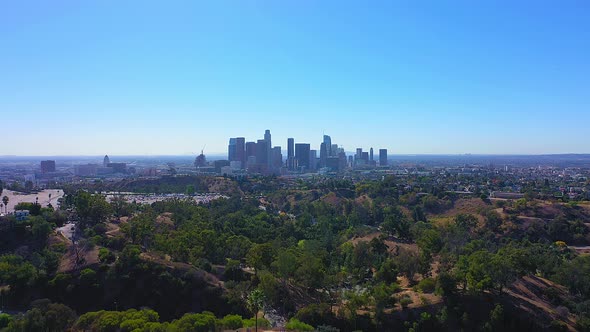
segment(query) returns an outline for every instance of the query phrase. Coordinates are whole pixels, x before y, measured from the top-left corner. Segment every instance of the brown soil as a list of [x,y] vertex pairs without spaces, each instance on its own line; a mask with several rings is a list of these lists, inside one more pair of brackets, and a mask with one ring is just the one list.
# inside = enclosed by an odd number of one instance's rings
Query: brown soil
[[561,316],[557,311],[557,307],[544,295],[548,288],[552,288],[557,291],[560,297],[567,298],[569,295],[566,289],[562,286],[540,277],[534,276],[525,276],[512,284],[505,292],[512,298],[515,305],[529,314],[533,317],[538,316],[545,318],[549,317],[549,320],[560,320],[566,322],[571,331],[575,331],[575,316],[570,313]]
[[83,261],[80,265],[76,266],[76,254],[74,250],[74,245],[70,244],[66,253],[62,257],[58,269],[57,273],[62,273],[71,272],[75,270],[80,270],[90,266],[98,264],[99,261],[98,256],[99,248],[95,247],[91,249],[85,249],[81,250],[79,254]]

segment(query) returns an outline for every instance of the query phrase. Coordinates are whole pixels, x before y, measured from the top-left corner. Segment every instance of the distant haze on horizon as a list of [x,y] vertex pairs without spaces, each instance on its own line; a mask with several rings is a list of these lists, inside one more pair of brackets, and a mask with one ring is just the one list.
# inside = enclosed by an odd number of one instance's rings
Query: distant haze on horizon
[[0,12],[0,135],[0,155],[40,156],[97,155],[177,155],[198,154],[205,145],[205,154],[224,155],[230,137],[245,137],[249,142],[263,138],[265,128],[271,130],[273,143],[286,150],[288,136],[318,149],[324,133],[347,151],[387,148],[391,154],[537,154],[589,153],[588,128],[590,121],[590,44],[586,35],[590,29],[590,3],[580,1],[560,2],[518,1],[482,2],[460,1],[451,5],[433,1],[399,4],[387,1],[364,2],[288,0],[284,1],[175,1],[152,3],[137,0],[88,2],[62,0],[9,2],[2,4]]

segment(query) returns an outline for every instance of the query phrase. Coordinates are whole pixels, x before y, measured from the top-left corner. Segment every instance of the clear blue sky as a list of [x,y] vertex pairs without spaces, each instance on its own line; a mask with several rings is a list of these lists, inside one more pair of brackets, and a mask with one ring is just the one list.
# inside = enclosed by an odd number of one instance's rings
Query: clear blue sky
[[350,151],[357,147],[389,148],[390,153],[526,153],[590,153],[590,1],[313,1],[309,0],[255,1],[3,1],[0,10],[0,155],[184,154],[199,151],[204,144],[208,153],[224,152],[230,136],[244,136],[249,140],[261,139],[265,129],[272,129],[273,144],[285,147],[287,136],[318,148],[323,132]]

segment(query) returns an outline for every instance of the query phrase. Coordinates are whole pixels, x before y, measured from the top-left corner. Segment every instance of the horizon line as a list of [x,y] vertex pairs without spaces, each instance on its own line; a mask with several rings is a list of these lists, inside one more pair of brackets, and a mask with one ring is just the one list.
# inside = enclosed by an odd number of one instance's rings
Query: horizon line
[[[573,155],[590,156],[590,152],[581,153],[575,152],[565,152],[563,153],[400,153],[392,154],[388,153],[388,156],[558,156]],[[106,155],[99,154],[56,154],[54,155],[0,155],[0,158],[37,158],[60,157],[98,157],[103,158]],[[110,157],[184,157],[197,156],[200,154],[121,154],[105,154]],[[204,155],[218,156],[227,155],[227,152],[214,152],[210,153],[205,153]],[[354,155],[355,151],[344,151]]]

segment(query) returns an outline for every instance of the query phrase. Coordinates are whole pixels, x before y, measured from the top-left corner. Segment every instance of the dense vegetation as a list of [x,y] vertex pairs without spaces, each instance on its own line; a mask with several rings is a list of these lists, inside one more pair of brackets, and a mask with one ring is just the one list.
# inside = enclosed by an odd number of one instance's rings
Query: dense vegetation
[[[25,206],[34,214],[25,222],[7,218],[1,221],[0,287],[5,307],[23,314],[0,315],[0,327],[10,331],[44,330],[49,331],[211,331],[257,325],[282,324],[292,330],[346,331],[405,330],[412,331],[497,330],[590,329],[590,257],[576,253],[568,244],[588,245],[590,209],[582,204],[523,199],[516,201],[465,199],[437,191],[422,193],[391,178],[380,181],[351,181],[324,179],[286,184],[277,178],[222,180],[230,197],[199,206],[192,201],[175,199],[143,206],[116,199],[108,203],[102,195],[68,187],[61,211],[35,205]],[[215,185],[213,179],[177,180],[165,179],[163,192],[173,189],[183,193],[188,185],[203,191]],[[69,218],[79,220],[75,242],[51,231]],[[545,313],[519,295],[538,283],[544,284],[531,292],[554,309]],[[133,184],[137,189],[154,191],[154,182]]]

